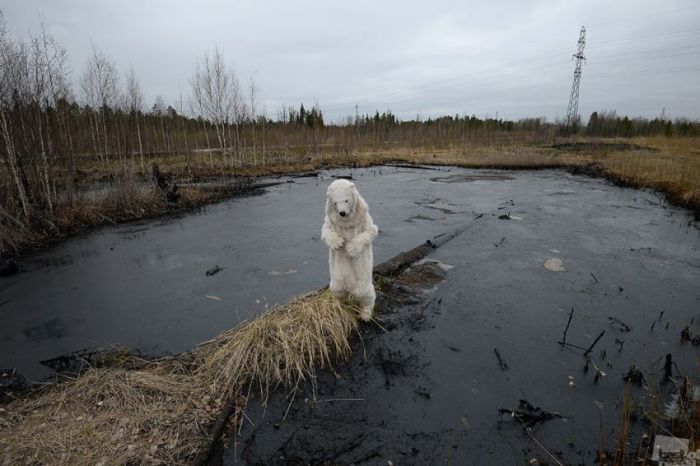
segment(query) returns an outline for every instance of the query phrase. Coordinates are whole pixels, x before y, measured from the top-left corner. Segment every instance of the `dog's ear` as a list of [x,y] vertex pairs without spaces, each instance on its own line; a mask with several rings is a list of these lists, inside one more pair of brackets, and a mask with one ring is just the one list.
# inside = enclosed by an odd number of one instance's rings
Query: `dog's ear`
[[369,209],[368,205],[357,189],[353,183],[353,188],[352,192],[356,202],[355,211],[356,209],[356,215],[363,216],[368,213]]
[[332,209],[331,205],[330,194],[327,193],[325,207],[325,212],[326,216],[330,216],[332,213]]

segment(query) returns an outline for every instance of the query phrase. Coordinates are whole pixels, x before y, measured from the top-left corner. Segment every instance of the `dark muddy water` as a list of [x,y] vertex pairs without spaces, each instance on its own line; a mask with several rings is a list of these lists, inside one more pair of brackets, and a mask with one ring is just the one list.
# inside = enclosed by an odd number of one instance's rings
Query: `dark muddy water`
[[[237,198],[182,216],[104,228],[65,242],[46,251],[23,258],[21,274],[0,279],[0,368],[16,368],[30,379],[39,379],[51,371],[38,362],[82,349],[115,344],[135,348],[152,355],[184,351],[274,304],[327,283],[327,252],[320,239],[326,188],[334,174],[352,174],[369,203],[382,233],[375,247],[378,262],[417,244],[436,231],[461,222],[463,212],[472,212],[468,200],[461,199],[459,186],[431,183],[428,178],[452,173],[444,171],[380,168],[324,172],[322,178],[296,178],[294,182],[267,189],[258,195]],[[204,273],[217,264],[224,270],[208,278]],[[449,192],[453,199],[446,201]]]
[[[353,361],[339,371],[339,378],[326,374],[319,378],[315,395],[309,385],[301,388],[292,402],[282,394],[273,397],[267,409],[250,404],[239,441],[230,446],[224,457],[226,463],[261,464],[315,463],[364,464],[525,464],[532,459],[547,460],[546,454],[532,442],[515,419],[497,414],[500,408],[519,409],[519,398],[561,416],[534,427],[534,435],[568,464],[594,464],[600,439],[599,410],[602,406],[606,444],[611,451],[624,386],[623,377],[633,363],[642,370],[652,389],[661,378],[665,354],[672,354],[680,373],[697,377],[700,348],[680,342],[680,331],[690,322],[693,333],[700,332],[700,232],[684,211],[667,206],[656,193],[615,187],[599,179],[576,177],[556,170],[530,173],[455,171],[448,174],[413,174],[414,180],[438,198],[424,214],[473,219],[472,211],[485,213],[464,232],[427,257],[450,266],[444,281],[423,295],[417,304],[392,307],[382,318],[386,332],[372,325],[363,327],[363,340],[356,339]],[[606,330],[590,357],[607,374],[595,384],[593,368],[584,373],[582,351],[558,346],[572,306],[575,310],[566,341],[588,348],[602,330]],[[553,273],[543,266],[549,259],[558,258],[566,271]],[[646,393],[644,388],[631,388],[631,397],[638,400]],[[661,387],[664,402],[672,389],[671,383]],[[635,435],[646,429],[640,422],[634,430]],[[638,435],[629,439],[633,447],[639,443]],[[504,363],[499,367],[496,348]],[[628,330],[609,317],[623,321]],[[510,220],[498,217],[510,213]]]
[[[536,435],[571,463],[591,464],[599,437],[597,401],[602,403],[607,433],[617,419],[616,405],[623,390],[622,376],[633,362],[652,377],[662,371],[655,363],[670,352],[683,374],[696,375],[700,348],[679,342],[680,330],[689,322],[694,333],[700,332],[700,232],[683,210],[669,207],[656,192],[618,188],[606,182],[553,170],[532,172],[444,169],[440,171],[383,167],[325,172],[322,178],[300,178],[254,196],[237,198],[178,217],[104,228],[21,260],[23,273],[0,279],[0,368],[15,368],[34,380],[50,373],[39,361],[85,348],[116,343],[156,355],[184,351],[276,303],[327,283],[327,252],[320,239],[325,189],[334,174],[353,175],[381,232],[374,246],[377,263],[484,213],[461,234],[428,257],[450,266],[443,281],[412,305],[397,306],[383,317],[388,333],[366,326],[352,361],[336,377],[324,375],[319,381],[318,399],[339,400],[313,404],[308,386],[292,403],[278,395],[265,410],[252,404],[239,443],[224,456],[232,464],[243,456],[250,464],[284,463],[279,454],[302,449],[301,461],[377,464],[440,464],[523,464],[523,460],[542,455],[512,419],[498,424],[498,408],[517,408],[520,397],[565,417],[536,427]],[[592,356],[608,375],[594,385],[592,370],[584,374],[581,353],[557,346],[572,306],[575,310],[567,341],[585,347],[606,329]],[[566,272],[551,272],[543,266],[549,258],[560,259]],[[498,349],[508,368],[500,369],[493,349]],[[608,318],[621,320],[632,329],[624,332]],[[216,265],[224,269],[209,278],[204,272]]]

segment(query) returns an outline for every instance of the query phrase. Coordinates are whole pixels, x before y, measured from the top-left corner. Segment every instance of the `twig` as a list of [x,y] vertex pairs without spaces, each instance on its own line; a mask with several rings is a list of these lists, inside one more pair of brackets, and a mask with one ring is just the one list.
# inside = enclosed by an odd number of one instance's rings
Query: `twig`
[[559,466],[564,466],[554,454],[535,438],[531,428],[527,426],[517,413],[513,412],[512,415],[515,418],[523,425],[525,431],[532,440]]
[[502,357],[498,349],[494,347],[494,352],[498,360],[499,368],[504,371],[508,369],[508,365]]
[[566,340],[567,334],[572,318],[574,310],[574,307],[572,306],[568,319],[566,326],[564,330],[563,337],[560,343],[561,343],[562,346],[566,345]]
[[664,376],[663,380],[664,382],[669,380],[672,376],[672,367],[674,363],[673,361],[672,354],[668,353],[665,358],[664,371]]
[[603,330],[586,351],[584,354],[584,355],[588,355],[592,351],[595,346],[605,333],[605,330]]
[[372,318],[371,321],[373,323],[383,330],[385,332],[383,333],[388,333],[388,330],[380,324],[379,323],[375,318]]
[[611,325],[616,324],[620,327],[620,331],[627,332],[631,331],[631,327],[630,327],[625,323],[619,319],[615,317],[609,316],[608,318],[610,321]]
[[557,343],[561,344],[562,346],[566,346],[582,350],[586,351],[588,349],[571,343],[559,341]]
[[594,279],[596,284],[600,282],[598,280],[594,273],[590,273],[590,274],[593,278]]
[[118,224],[114,220],[101,214],[97,213],[96,215],[104,220],[109,222],[113,224]]
[[296,385],[291,393],[291,398],[283,418],[283,422],[285,421],[293,403],[295,399],[297,390],[298,388],[298,381]]

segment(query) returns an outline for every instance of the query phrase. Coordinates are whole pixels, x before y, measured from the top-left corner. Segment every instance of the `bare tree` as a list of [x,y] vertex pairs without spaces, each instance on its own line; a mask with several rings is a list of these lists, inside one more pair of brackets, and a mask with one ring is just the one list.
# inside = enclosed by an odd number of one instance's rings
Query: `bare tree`
[[11,130],[8,112],[14,100],[21,99],[23,83],[21,78],[22,74],[20,70],[23,62],[26,62],[26,51],[19,44],[15,44],[6,37],[6,27],[3,13],[0,9],[0,127],[5,147],[3,154],[3,159],[15,185],[18,200],[26,217],[30,216],[30,206],[27,183],[13,136]]
[[[107,132],[106,111],[116,106],[119,95],[117,69],[113,61],[93,44],[81,80],[81,87],[86,104],[98,112],[101,118],[102,130],[102,140],[103,160],[108,157],[109,151]],[[99,132],[98,123],[95,119],[93,128],[97,146],[99,146]]]
[[237,76],[233,68],[226,65],[224,61],[223,52],[216,47],[212,54],[205,52],[201,62],[196,64],[195,72],[190,82],[193,98],[197,111],[201,117],[211,122],[215,128],[222,157],[225,161],[227,145],[226,133],[227,127],[232,120],[236,120],[237,110],[236,108],[240,101],[240,87]]
[[258,89],[255,83],[254,75],[251,75],[249,83],[249,101],[250,115],[252,127],[252,131],[253,163],[257,165],[256,149],[255,130],[256,122],[257,100],[257,95]]
[[157,116],[160,124],[160,128],[161,138],[163,142],[162,151],[169,154],[169,149],[166,134],[164,122],[167,112],[167,106],[164,99],[161,95],[156,95],[151,114]]
[[143,147],[139,116],[143,109],[143,94],[140,85],[132,67],[126,78],[125,94],[126,106],[130,116],[134,119],[137,135],[137,139],[139,150],[141,171],[145,174],[145,169]]

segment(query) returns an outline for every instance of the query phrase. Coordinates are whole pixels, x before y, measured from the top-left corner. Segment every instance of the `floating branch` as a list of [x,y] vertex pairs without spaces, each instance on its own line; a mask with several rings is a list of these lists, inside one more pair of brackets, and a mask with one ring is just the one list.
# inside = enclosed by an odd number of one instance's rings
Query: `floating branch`
[[508,370],[509,366],[508,365],[503,358],[497,348],[494,348],[494,352],[498,360],[499,368],[503,371],[504,371]]
[[605,330],[603,330],[586,351],[584,354],[584,355],[588,355],[592,351],[595,346],[605,333]]
[[564,330],[562,341],[560,343],[562,346],[566,345],[566,340],[567,334],[572,318],[574,310],[574,307],[572,307],[570,312],[566,326]]

